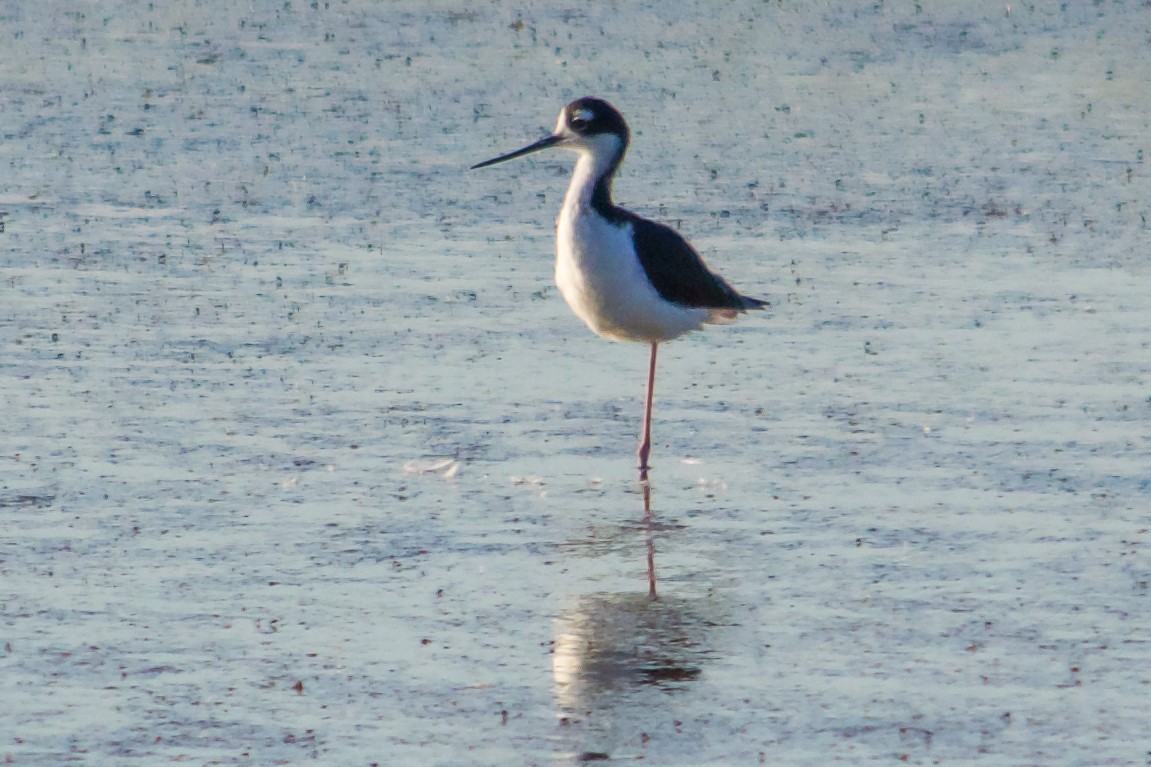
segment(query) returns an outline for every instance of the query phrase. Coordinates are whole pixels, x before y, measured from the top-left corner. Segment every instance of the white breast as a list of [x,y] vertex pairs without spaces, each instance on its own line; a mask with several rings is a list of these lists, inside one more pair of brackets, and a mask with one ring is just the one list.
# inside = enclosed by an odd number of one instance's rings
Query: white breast
[[593,332],[610,339],[648,342],[669,340],[699,328],[709,318],[706,310],[679,306],[663,299],[649,282],[635,253],[630,224],[615,225],[577,202],[573,205],[565,202],[557,226],[556,284],[569,307]]

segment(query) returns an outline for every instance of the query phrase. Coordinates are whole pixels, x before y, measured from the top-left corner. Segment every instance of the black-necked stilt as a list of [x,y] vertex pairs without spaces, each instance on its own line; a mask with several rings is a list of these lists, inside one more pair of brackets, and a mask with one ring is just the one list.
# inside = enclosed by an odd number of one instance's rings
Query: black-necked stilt
[[671,227],[645,219],[612,203],[611,183],[629,145],[629,129],[620,112],[604,100],[589,97],[573,101],[561,111],[554,133],[526,147],[472,166],[473,170],[555,146],[579,154],[557,223],[556,284],[569,307],[593,332],[610,339],[650,343],[650,357],[643,424],[638,453],[641,475],[646,478],[651,443],[650,432],[657,345],[702,327],[705,323],[722,324],[733,322],[739,313],[768,305],[766,301],[741,295],[719,276],[710,271],[698,253]]

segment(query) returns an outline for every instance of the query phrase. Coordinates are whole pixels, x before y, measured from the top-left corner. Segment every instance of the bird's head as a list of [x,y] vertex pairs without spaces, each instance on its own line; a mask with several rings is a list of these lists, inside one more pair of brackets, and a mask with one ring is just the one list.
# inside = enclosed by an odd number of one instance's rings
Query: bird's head
[[532,144],[512,152],[474,165],[472,169],[480,168],[520,157],[530,153],[554,147],[589,155],[610,165],[617,165],[629,143],[629,129],[622,115],[609,102],[593,97],[584,97],[571,102],[561,110],[554,132]]

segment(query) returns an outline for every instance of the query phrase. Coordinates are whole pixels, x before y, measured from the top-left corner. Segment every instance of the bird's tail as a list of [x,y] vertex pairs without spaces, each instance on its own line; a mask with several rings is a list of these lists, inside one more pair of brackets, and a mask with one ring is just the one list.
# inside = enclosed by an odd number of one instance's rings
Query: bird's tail
[[749,310],[761,310],[770,306],[770,301],[739,295],[738,298],[741,303],[741,308],[714,308],[709,310],[709,316],[707,322],[711,324],[730,324],[735,322],[740,314]]

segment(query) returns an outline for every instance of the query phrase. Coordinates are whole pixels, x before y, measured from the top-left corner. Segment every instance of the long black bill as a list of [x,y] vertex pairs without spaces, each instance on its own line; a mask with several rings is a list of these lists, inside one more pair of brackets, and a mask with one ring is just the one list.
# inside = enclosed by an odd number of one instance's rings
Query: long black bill
[[530,145],[523,148],[501,156],[471,166],[471,170],[485,167],[520,157],[524,155],[548,148],[562,141],[562,136],[550,135]]

